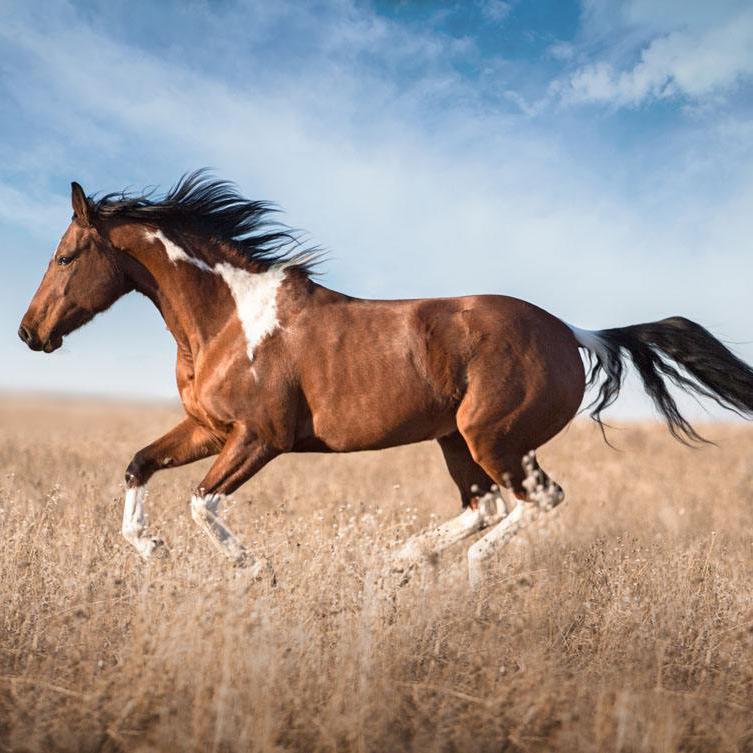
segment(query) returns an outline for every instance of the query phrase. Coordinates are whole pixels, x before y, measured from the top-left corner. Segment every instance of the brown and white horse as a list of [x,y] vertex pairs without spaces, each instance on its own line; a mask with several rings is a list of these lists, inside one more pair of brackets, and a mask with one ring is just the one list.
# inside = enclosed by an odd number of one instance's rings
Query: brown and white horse
[[[683,318],[596,332],[575,329],[530,303],[499,295],[417,300],[363,300],[329,290],[311,279],[314,255],[300,250],[291,231],[271,221],[269,204],[244,200],[230,185],[199,172],[186,176],[162,198],[110,194],[95,201],[72,183],[73,217],[23,318],[18,335],[31,348],[49,353],[60,347],[64,337],[134,289],[155,303],[177,343],[177,382],[186,417],[169,432],[135,454],[127,469],[122,534],[146,560],[163,542],[147,534],[144,513],[145,485],[155,471],[218,455],[190,501],[193,519],[228,557],[260,571],[263,564],[247,554],[219,516],[219,503],[282,452],[355,452],[436,439],[460,493],[463,511],[455,519],[408,542],[395,559],[398,568],[408,568],[425,556],[492,525],[491,530],[468,550],[471,580],[480,581],[484,561],[526,523],[528,514],[557,506],[563,492],[538,466],[533,451],[563,429],[579,410],[587,380],[579,349],[589,352],[591,384],[603,378],[592,415],[596,418],[619,394],[626,355],[631,358],[654,401],[678,438],[700,439],[679,412],[665,385],[665,378],[745,415],[753,415],[753,371],[703,328]],[[495,485],[508,487],[517,503],[511,512],[497,509],[491,491]]]

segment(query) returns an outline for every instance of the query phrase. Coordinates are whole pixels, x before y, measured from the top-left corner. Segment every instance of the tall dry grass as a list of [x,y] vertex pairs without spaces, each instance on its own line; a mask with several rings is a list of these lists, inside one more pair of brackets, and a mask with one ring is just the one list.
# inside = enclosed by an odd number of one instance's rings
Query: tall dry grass
[[394,602],[376,598],[365,584],[397,540],[457,511],[456,495],[436,447],[424,445],[359,456],[303,456],[278,459],[237,494],[226,518],[253,551],[274,561],[278,583],[252,582],[222,561],[194,527],[187,510],[191,486],[204,472],[196,466],[157,475],[150,488],[150,522],[170,546],[170,559],[145,565],[119,536],[123,470],[133,452],[171,426],[178,414],[169,408],[3,399],[0,406],[0,751],[380,751],[578,751],[752,751],[753,733],[753,433],[740,425],[708,429],[720,446],[693,452],[675,444],[658,425],[631,426],[611,433],[620,453],[606,448],[594,426],[578,422],[539,454],[544,465],[565,488],[568,498],[546,536],[528,537],[524,546],[511,546],[496,560],[480,593],[467,589],[462,545],[394,594]]

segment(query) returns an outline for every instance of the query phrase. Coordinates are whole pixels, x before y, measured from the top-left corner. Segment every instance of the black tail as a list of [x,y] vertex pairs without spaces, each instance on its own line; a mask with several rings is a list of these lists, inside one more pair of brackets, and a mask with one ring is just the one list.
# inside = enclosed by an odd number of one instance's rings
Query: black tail
[[[718,404],[743,416],[753,418],[753,369],[737,357],[703,327],[683,317],[672,317],[661,321],[590,333],[574,330],[576,337],[594,356],[587,382],[592,387],[604,375],[597,397],[590,406],[592,418],[601,424],[601,413],[617,399],[625,374],[625,354],[629,355],[656,407],[665,418],[673,435],[682,442],[705,441],[681,414],[666,385],[667,379],[686,392],[713,399]],[[582,342],[578,334],[588,334],[588,342]],[[671,361],[683,368],[681,373]]]

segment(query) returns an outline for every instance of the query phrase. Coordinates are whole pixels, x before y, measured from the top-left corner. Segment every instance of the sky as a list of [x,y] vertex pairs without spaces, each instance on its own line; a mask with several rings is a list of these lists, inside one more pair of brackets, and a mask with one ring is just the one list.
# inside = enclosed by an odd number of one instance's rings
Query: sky
[[[283,219],[330,253],[320,282],[356,296],[388,298],[496,292],[526,298],[579,327],[601,329],[681,314],[700,322],[753,362],[753,312],[749,306],[753,267],[753,4],[735,0],[469,0],[465,2],[302,2],[239,0],[128,3],[0,0],[0,324],[0,388],[173,399],[175,346],[153,306],[139,295],[130,295],[66,340],[62,350],[49,356],[28,351],[16,336],[17,326],[70,216],[70,180],[78,180],[89,193],[153,186],[167,188],[184,172],[207,165],[252,198],[275,201],[284,211]],[[649,401],[629,390],[618,415],[651,415]]]

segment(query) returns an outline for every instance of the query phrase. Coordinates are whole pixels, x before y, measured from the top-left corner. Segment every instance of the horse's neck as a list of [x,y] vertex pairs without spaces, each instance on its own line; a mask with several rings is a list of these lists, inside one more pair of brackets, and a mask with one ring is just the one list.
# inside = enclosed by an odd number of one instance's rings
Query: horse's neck
[[155,234],[139,223],[130,223],[113,228],[109,234],[113,244],[127,254],[127,273],[136,289],[151,299],[160,312],[169,330],[175,338],[181,352],[197,356],[202,347],[224,326],[234,307],[231,292],[211,266],[202,260],[196,251],[184,244],[177,246],[163,233]]
[[250,350],[277,325],[277,301],[282,297],[284,310],[292,312],[308,304],[313,291],[320,289],[305,275],[281,268],[253,271],[245,268],[227,253],[218,258],[219,249],[214,248],[210,253],[185,243],[178,244],[165,233],[151,232],[142,225],[134,224],[111,230],[111,238],[117,247],[125,250],[132,261],[128,272],[136,288],[155,303],[178,345],[181,356],[196,359],[201,351],[225,326],[232,316],[240,320]]

